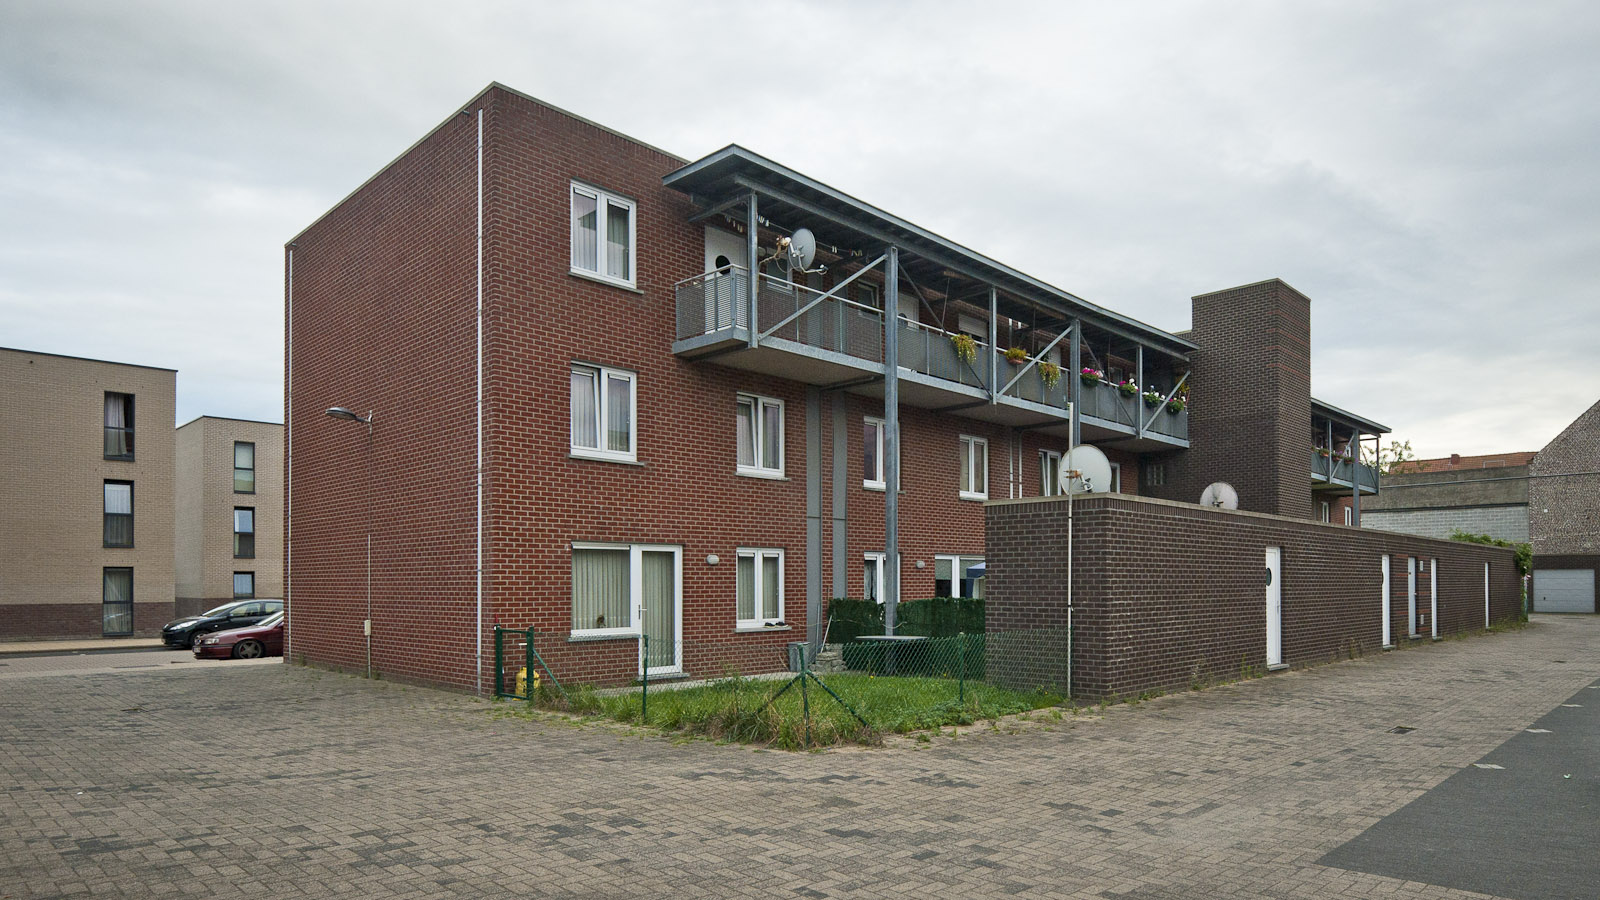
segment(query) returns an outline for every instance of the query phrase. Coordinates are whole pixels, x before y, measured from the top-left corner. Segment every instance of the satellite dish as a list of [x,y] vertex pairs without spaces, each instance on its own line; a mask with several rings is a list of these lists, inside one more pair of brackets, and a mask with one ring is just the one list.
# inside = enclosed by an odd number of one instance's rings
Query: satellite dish
[[1232,486],[1224,482],[1214,482],[1204,489],[1199,501],[1200,505],[1224,509],[1238,509],[1238,494]]
[[1109,492],[1111,488],[1112,468],[1104,453],[1093,445],[1081,445],[1071,449],[1062,459],[1058,481],[1059,490],[1064,494],[1076,494]]
[[816,251],[816,240],[814,235],[808,228],[799,228],[788,240],[788,262],[791,269],[800,270],[805,270],[809,268],[814,260]]

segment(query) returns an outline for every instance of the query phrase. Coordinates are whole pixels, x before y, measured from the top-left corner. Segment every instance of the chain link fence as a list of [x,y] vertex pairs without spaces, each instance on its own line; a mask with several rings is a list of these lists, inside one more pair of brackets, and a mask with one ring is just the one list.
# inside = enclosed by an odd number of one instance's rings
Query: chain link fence
[[[636,660],[650,660],[650,667],[636,666],[636,676],[629,685],[551,672],[540,644],[566,644],[562,637],[496,628],[495,696],[525,701],[542,708],[604,717],[723,740],[758,743],[792,749],[847,744],[877,744],[887,735],[970,723],[1057,705],[1066,700],[1065,668],[1068,634],[1065,629],[959,634],[943,637],[865,635],[825,645],[815,654],[803,643],[683,641],[628,639]],[[610,654],[630,649],[613,640]]]

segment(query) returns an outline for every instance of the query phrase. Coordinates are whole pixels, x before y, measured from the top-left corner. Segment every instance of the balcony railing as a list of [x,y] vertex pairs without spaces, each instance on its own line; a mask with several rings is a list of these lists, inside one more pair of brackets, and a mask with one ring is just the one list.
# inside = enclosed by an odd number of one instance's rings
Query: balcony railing
[[[757,298],[757,330],[763,340],[775,338],[877,364],[883,361],[883,311],[839,297],[829,297],[806,309],[822,292],[761,274]],[[997,384],[1005,396],[1066,410],[1068,406],[1067,374],[1063,372],[1054,385],[1046,385],[1037,364],[1006,388],[1019,370],[986,342],[976,340],[977,358],[970,364],[960,358],[948,332],[902,318],[898,322],[898,360],[900,367],[937,379],[985,391],[989,390],[990,357],[996,357]],[[677,340],[723,332],[748,331],[748,271],[737,266],[680,281],[676,286]]]
[[1168,412],[1164,403],[1153,408],[1144,405],[1140,394],[1127,395],[1110,382],[1102,381],[1093,385],[1084,384],[1080,390],[1079,412],[1081,416],[1091,417],[1121,425],[1144,432],[1187,440],[1187,410]]
[[1314,448],[1310,451],[1311,471],[1314,478],[1347,486],[1355,486],[1358,478],[1361,491],[1377,492],[1379,484],[1379,474],[1376,467],[1341,458],[1337,454],[1325,455],[1323,450]]

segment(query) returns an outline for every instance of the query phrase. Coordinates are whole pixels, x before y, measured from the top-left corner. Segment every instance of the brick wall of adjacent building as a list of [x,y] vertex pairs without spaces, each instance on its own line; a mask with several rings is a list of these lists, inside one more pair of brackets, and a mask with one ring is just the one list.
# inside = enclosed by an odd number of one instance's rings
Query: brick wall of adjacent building
[[1168,469],[1164,487],[1147,486],[1144,491],[1152,496],[1193,503],[1209,483],[1223,480],[1238,489],[1240,509],[1306,518],[1313,516],[1309,492],[1308,435],[1310,431],[1309,298],[1277,278],[1193,297],[1192,327],[1186,336],[1200,347],[1191,356],[1189,420],[1190,449],[1170,453],[1164,461]]
[[1476,534],[1487,534],[1494,538],[1516,542],[1528,542],[1528,510],[1526,505],[1496,507],[1462,507],[1451,509],[1391,510],[1362,511],[1362,523],[1365,527],[1445,539],[1457,529]]
[[[1282,548],[1282,659],[1288,666],[1304,666],[1377,650],[1382,646],[1382,556],[1391,556],[1391,639],[1407,644],[1407,556],[1438,566],[1438,625],[1440,636],[1473,631],[1520,614],[1520,587],[1511,550],[1317,523],[1298,518],[1217,510],[1153,499],[1093,497],[1075,501],[1072,541],[1073,689],[1080,699],[1134,695],[1264,672],[1266,667],[1265,549]],[[1053,499],[991,502],[987,507],[988,627],[991,633],[1026,631],[1050,635],[1067,625],[1067,502]],[[998,676],[1022,685],[1061,684],[1067,679],[1064,653],[1000,657]],[[1429,577],[1419,578],[1419,609],[1428,611]]]
[[1543,556],[1586,556],[1600,554],[1600,402],[1596,402],[1540,451],[1529,465],[1530,479],[1528,489],[1530,539],[1536,560]]
[[[193,614],[234,599],[233,584],[235,572],[253,573],[256,598],[282,598],[283,573],[283,429],[281,424],[206,416],[192,421],[177,429],[177,561],[176,614]],[[253,556],[236,559],[233,536],[233,514],[236,506],[254,509],[255,533]],[[233,461],[235,442],[249,442],[255,445],[254,492],[235,492]]]
[[[107,566],[133,568],[134,634],[155,635],[172,616],[174,576],[174,513],[173,509],[175,372],[170,370],[0,348],[0,502],[0,639],[101,636],[103,571]],[[134,460],[104,459],[105,393],[134,394]],[[134,547],[104,548],[104,481],[133,482]]]

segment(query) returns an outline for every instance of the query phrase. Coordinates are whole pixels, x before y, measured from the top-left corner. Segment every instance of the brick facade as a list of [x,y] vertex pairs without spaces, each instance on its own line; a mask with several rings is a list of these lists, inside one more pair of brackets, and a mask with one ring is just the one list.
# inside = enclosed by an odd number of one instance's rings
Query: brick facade
[[[282,598],[283,569],[283,426],[273,423],[204,416],[176,429],[176,615],[190,615],[234,599],[234,574],[241,571],[253,575],[255,598]],[[252,509],[255,529],[252,556],[236,559],[233,533],[235,508]],[[234,452],[236,442],[252,443],[254,450],[253,490],[246,492],[235,491]]]
[[[1528,503],[1529,534],[1535,570],[1591,570],[1600,595],[1600,402],[1594,404],[1540,451],[1529,464]],[[1600,598],[1596,598],[1596,611],[1600,613]]]
[[[171,370],[0,348],[0,474],[0,613],[0,639],[98,637],[104,632],[103,577],[105,568],[132,568],[133,595],[132,634],[153,636],[172,616],[174,583],[173,512],[175,372]],[[132,483],[133,547],[104,547],[105,481]],[[105,459],[105,393],[133,395],[133,458]]]
[[[1096,496],[1074,502],[1072,539],[1073,689],[1077,698],[1125,697],[1266,671],[1265,549],[1282,548],[1282,659],[1287,666],[1302,666],[1378,650],[1382,644],[1382,556],[1391,556],[1391,640],[1407,642],[1407,556],[1438,565],[1438,631],[1441,636],[1473,631],[1520,614],[1520,586],[1511,550],[1314,523],[1299,518],[1226,511],[1151,499]],[[988,627],[992,633],[1025,630],[1054,635],[1067,625],[1067,502],[1053,499],[990,502],[987,507]],[[1002,676],[1022,685],[1065,683],[1065,651],[1016,659]],[[1418,576],[1418,608],[1426,614],[1431,576]],[[1431,635],[1433,622],[1422,622],[1421,634]]]
[[1193,503],[1210,483],[1223,480],[1238,489],[1241,509],[1304,518],[1312,517],[1309,462],[1311,419],[1309,346],[1310,299],[1277,278],[1193,297],[1192,327],[1187,337],[1201,347],[1192,354],[1189,384],[1189,449],[1168,454],[1166,485],[1144,489],[1151,496]]

